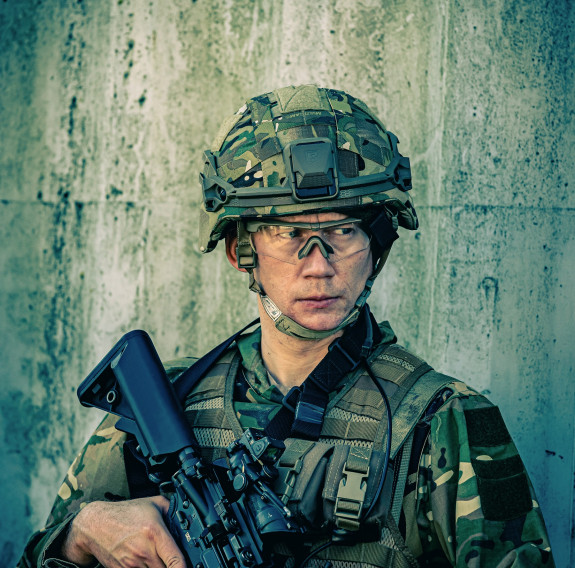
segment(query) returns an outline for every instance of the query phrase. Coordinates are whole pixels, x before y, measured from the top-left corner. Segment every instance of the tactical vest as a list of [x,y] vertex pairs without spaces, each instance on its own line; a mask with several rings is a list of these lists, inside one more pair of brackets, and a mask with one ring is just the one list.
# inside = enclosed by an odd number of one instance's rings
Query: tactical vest
[[[278,464],[279,476],[274,489],[296,516],[307,521],[315,548],[330,539],[327,529],[334,527],[357,531],[362,512],[371,509],[385,460],[387,421],[385,406],[382,396],[365,370],[360,367],[345,380],[345,385],[329,402],[320,437],[317,442],[293,438],[285,440],[286,448]],[[385,344],[377,347],[369,360],[372,369],[389,398],[392,414],[392,431],[390,461],[385,485],[368,519],[364,520],[357,534],[368,535],[372,541],[343,546],[331,545],[305,566],[324,566],[329,559],[335,568],[391,567],[396,568],[418,567],[418,562],[408,549],[398,529],[412,445],[414,428],[437,395],[454,379],[436,372],[427,364],[398,345]],[[242,359],[234,346],[224,354],[186,398],[185,410],[204,458],[210,461],[226,456],[226,447],[240,437],[243,431],[233,409],[233,390]],[[279,544],[274,551],[279,557],[278,566],[294,566],[294,558],[288,546]]]

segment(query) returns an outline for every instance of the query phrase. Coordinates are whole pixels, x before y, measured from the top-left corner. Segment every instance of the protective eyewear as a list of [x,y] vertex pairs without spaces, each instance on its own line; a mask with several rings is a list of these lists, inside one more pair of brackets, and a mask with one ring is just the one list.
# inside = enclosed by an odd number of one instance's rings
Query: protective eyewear
[[323,256],[332,264],[368,249],[370,245],[370,236],[360,227],[361,219],[349,218],[344,220],[310,223],[278,221],[246,221],[246,229],[250,234],[250,242],[253,249],[258,255],[268,256],[287,263],[294,264],[310,254],[316,245]]

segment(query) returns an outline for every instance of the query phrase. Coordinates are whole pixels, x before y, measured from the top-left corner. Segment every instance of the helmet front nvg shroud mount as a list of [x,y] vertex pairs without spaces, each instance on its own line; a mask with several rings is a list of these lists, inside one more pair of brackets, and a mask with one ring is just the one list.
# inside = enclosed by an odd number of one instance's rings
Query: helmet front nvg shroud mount
[[[412,189],[409,159],[398,152],[398,141],[363,102],[341,91],[305,85],[283,88],[251,99],[223,124],[210,150],[206,150],[204,171],[200,176],[203,193],[203,205],[200,215],[200,252],[210,252],[229,231],[235,229],[238,237],[237,255],[239,268],[245,268],[250,274],[250,288],[259,294],[266,311],[280,331],[299,338],[316,339],[328,336],[355,321],[370,292],[373,282],[385,263],[399,226],[413,230],[418,228],[418,220],[407,190]],[[320,332],[307,329],[283,314],[257,283],[253,273],[258,261],[244,222],[307,213],[333,212],[333,210],[360,219],[370,238],[375,268],[353,309],[337,328]]]

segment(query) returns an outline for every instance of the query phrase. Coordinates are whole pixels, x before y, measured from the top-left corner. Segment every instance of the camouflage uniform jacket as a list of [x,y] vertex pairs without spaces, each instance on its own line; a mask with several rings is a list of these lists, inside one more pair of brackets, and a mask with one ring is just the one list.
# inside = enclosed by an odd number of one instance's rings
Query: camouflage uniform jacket
[[[453,566],[458,568],[501,567],[511,568],[543,566],[553,568],[554,564],[542,515],[536,497],[521,460],[498,411],[486,398],[457,381],[453,381],[444,392],[434,412],[418,423],[420,444],[414,444],[403,502],[399,528],[408,548],[421,566],[436,567]],[[20,568],[38,566],[53,568],[71,565],[58,560],[58,553],[68,525],[80,509],[90,501],[127,499],[130,495],[124,467],[123,446],[126,436],[114,428],[116,417],[107,416],[72,464],[60,489],[46,526],[30,538],[19,564]],[[242,427],[264,427],[279,409],[283,396],[275,386],[271,386],[259,350],[259,330],[238,340],[242,364],[234,395],[234,410]],[[193,359],[183,359],[167,365],[168,375],[173,379],[192,363]],[[391,342],[395,337],[387,323],[380,326],[384,333],[383,342]],[[356,567],[369,565],[357,562]]]

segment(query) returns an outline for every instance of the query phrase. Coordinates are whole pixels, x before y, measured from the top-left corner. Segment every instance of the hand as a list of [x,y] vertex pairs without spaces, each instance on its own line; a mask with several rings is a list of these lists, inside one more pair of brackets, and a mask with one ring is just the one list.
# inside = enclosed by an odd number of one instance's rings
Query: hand
[[107,568],[185,568],[186,564],[183,556],[164,524],[163,515],[167,514],[169,502],[166,498],[159,496],[118,502],[93,502],[86,505],[75,518],[62,548],[63,558],[80,566],[90,566],[96,559]]

